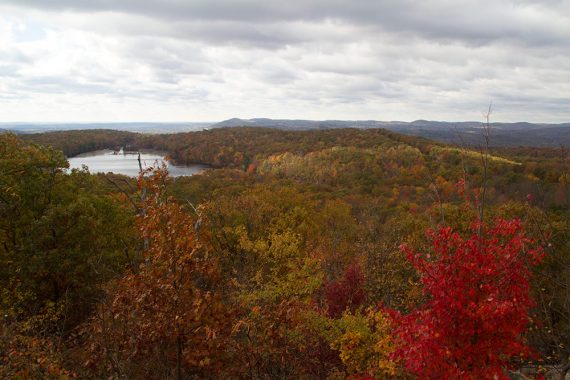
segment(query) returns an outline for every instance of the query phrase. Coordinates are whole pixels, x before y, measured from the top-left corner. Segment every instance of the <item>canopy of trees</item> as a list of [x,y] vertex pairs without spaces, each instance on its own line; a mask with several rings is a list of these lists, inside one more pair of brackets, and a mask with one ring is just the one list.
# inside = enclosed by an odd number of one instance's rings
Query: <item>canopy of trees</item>
[[[293,132],[259,128],[226,128],[173,135],[143,135],[111,131],[75,131],[22,136],[0,135],[0,378],[84,378],[145,379],[240,378],[262,379],[507,378],[520,370],[531,371],[525,376],[564,375],[570,356],[570,155],[565,150],[518,148],[472,151],[381,130],[347,129]],[[68,171],[65,156],[118,146],[163,150],[178,163],[205,163],[214,167],[199,175],[173,179],[158,167],[135,179],[114,175],[92,175],[85,171]]]

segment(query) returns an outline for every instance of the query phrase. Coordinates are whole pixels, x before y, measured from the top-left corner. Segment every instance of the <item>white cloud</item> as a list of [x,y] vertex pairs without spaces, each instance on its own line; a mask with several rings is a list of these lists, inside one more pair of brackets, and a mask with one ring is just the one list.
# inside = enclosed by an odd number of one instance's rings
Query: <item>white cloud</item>
[[123,1],[19,0],[0,3],[0,121],[131,121],[218,120],[231,117],[269,117],[292,118],[409,120],[418,119],[476,120],[489,101],[494,101],[498,121],[566,122],[570,120],[570,2],[496,1],[347,1],[197,1]]

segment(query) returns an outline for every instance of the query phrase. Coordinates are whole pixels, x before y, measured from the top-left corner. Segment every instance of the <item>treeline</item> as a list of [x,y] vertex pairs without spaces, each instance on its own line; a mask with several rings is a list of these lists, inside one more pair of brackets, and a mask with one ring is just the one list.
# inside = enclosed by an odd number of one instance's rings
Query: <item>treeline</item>
[[107,148],[111,149],[123,146],[167,151],[171,158],[182,164],[203,163],[217,167],[241,167],[256,159],[265,157],[271,154],[290,152],[300,154],[338,146],[362,148],[368,148],[386,144],[404,143],[421,145],[422,139],[414,137],[404,136],[381,129],[362,130],[358,129],[344,129],[317,131],[284,131],[268,128],[241,127],[243,128],[221,128],[196,132],[169,134],[144,134],[107,130],[64,131],[22,135],[23,139],[62,150],[66,156],[72,156],[92,150]]
[[[392,171],[398,184],[403,179],[399,174],[400,163],[387,163],[381,157],[400,151],[404,161],[420,155],[422,160],[407,177],[423,182],[427,174],[430,183],[444,185],[444,191],[449,192],[451,184],[467,174],[475,177],[474,182],[480,181],[482,172],[479,158],[481,149],[463,150],[415,137],[401,135],[381,129],[341,129],[317,131],[287,131],[265,128],[242,127],[238,128],[222,128],[198,132],[157,135],[149,135],[126,132],[97,130],[54,132],[41,134],[23,135],[24,139],[63,151],[68,157],[98,149],[151,149],[163,151],[175,162],[181,164],[206,164],[216,168],[235,168],[252,171],[281,171],[281,176],[294,171],[306,173],[301,176],[321,175],[325,182],[338,181],[338,169],[348,175],[344,184],[351,182],[372,189],[375,182],[382,182],[381,186],[386,186],[386,176]],[[492,181],[498,196],[489,198],[503,202],[510,197],[523,197],[530,193],[546,205],[567,203],[565,187],[570,180],[566,176],[567,168],[570,164],[570,151],[563,148],[542,148],[520,147],[516,148],[493,148],[490,152],[496,165],[490,169],[498,168]],[[343,161],[317,158],[326,155],[344,155]],[[304,166],[303,171],[299,166],[293,171],[291,165]]]
[[[533,149],[485,152],[470,151],[379,130],[347,130],[293,132],[241,127],[177,135],[135,136],[140,147],[166,150],[180,162],[202,162],[221,167],[195,176],[170,179],[161,170],[137,180],[119,176],[92,176],[82,171],[64,174],[65,158],[56,150],[24,142],[11,135],[0,136],[0,281],[1,289],[0,373],[2,377],[45,378],[316,378],[506,378],[519,368],[530,366],[541,373],[564,366],[569,356],[570,278],[570,222],[567,157]],[[536,175],[537,168],[545,170],[544,177]]]
[[136,140],[139,135],[131,132],[98,129],[96,130],[87,130],[57,131],[44,133],[30,134],[24,134],[19,136],[25,141],[33,142],[62,151],[66,157],[72,157],[80,154],[103,149],[111,149],[118,150],[122,147],[131,147],[136,149]]

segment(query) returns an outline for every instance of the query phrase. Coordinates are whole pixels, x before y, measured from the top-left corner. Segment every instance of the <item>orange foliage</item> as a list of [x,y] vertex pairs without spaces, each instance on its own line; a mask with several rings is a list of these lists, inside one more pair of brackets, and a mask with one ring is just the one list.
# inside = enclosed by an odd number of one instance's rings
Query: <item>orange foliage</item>
[[215,371],[215,364],[223,351],[221,347],[223,341],[221,331],[226,316],[215,290],[215,286],[219,279],[216,262],[210,259],[208,246],[201,242],[190,215],[164,193],[167,175],[166,170],[156,170],[147,177],[140,175],[139,186],[147,191],[141,203],[142,212],[137,221],[141,238],[146,246],[142,263],[136,271],[132,271],[107,286],[108,299],[99,307],[97,315],[86,329],[87,342],[91,355],[86,364],[123,376],[150,379],[179,378]]

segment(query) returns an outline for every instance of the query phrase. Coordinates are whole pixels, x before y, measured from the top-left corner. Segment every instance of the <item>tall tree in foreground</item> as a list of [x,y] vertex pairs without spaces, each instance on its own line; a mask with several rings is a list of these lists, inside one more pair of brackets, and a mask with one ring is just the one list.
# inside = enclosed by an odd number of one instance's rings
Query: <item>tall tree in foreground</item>
[[120,272],[131,250],[132,234],[131,215],[114,196],[106,192],[98,179],[84,170],[66,171],[68,164],[62,153],[50,148],[24,142],[18,136],[0,133],[0,379],[23,378],[59,379],[72,374],[63,368],[67,365],[62,347],[72,331],[88,317],[102,296],[99,286]]
[[218,329],[225,318],[224,310],[213,290],[215,283],[219,279],[216,264],[208,255],[209,249],[198,238],[193,219],[181,206],[165,195],[167,172],[163,170],[156,170],[147,176],[141,175],[139,182],[146,192],[141,205],[143,211],[137,220],[140,236],[146,243],[141,266],[109,285],[107,302],[101,305],[96,316],[86,330],[88,343],[92,355],[88,363],[106,373],[112,373],[120,378],[143,378],[148,379],[187,378],[192,374],[200,377],[215,370],[213,366],[216,355],[221,353]]
[[408,315],[395,315],[395,338],[399,347],[394,354],[395,358],[403,360],[405,367],[411,372],[427,379],[456,378],[467,379],[509,379],[506,372],[512,359],[530,354],[522,336],[529,322],[529,312],[533,304],[530,294],[530,268],[541,260],[541,249],[532,248],[533,242],[527,238],[520,220],[499,220],[492,229],[478,223],[473,226],[471,236],[465,239],[448,227],[430,232],[433,252],[424,255],[417,253],[406,247],[401,247],[420,275],[427,301]]

